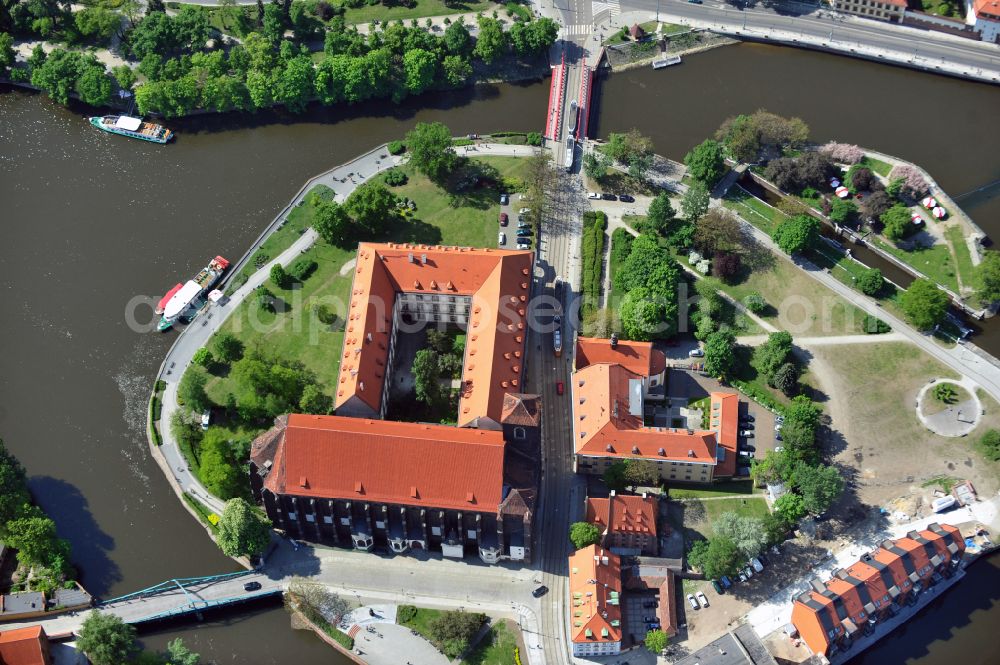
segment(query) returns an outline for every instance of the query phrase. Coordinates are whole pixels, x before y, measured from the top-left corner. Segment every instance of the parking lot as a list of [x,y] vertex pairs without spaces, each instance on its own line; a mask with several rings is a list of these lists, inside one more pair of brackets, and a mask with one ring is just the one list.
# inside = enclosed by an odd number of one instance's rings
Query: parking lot
[[529,225],[520,226],[523,219],[521,211],[528,211],[522,206],[520,194],[509,194],[506,204],[499,202],[498,221],[498,247],[502,249],[533,249],[535,242],[535,237],[532,229]]
[[624,632],[631,637],[634,643],[642,644],[648,629],[646,619],[656,620],[656,607],[644,607],[643,604],[655,603],[659,594],[657,592],[635,593],[626,592],[624,596]]

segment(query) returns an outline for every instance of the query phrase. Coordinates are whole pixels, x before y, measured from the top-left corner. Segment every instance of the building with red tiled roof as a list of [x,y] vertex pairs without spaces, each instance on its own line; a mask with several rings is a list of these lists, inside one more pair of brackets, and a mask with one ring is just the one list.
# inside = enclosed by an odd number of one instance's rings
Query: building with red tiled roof
[[901,22],[905,14],[907,7],[906,0],[833,0],[832,4],[836,10],[871,18],[889,21]]
[[662,351],[654,349],[652,342],[620,341],[614,336],[610,339],[578,337],[576,346],[575,369],[580,370],[591,365],[604,363],[620,365],[633,372],[649,378],[651,387],[664,383],[666,367],[666,358]]
[[49,651],[49,642],[44,630],[41,626],[24,628],[4,631],[0,631],[0,665],[51,665],[52,661]]
[[961,560],[965,543],[956,527],[933,523],[921,532],[912,531],[904,538],[884,541],[878,549],[862,556],[860,560],[846,569],[838,569],[825,584],[818,579],[812,579],[810,589],[796,597],[793,603],[792,622],[813,653],[829,656],[836,650],[847,650],[859,631],[869,635],[883,619],[897,613],[903,604],[915,602],[918,594],[943,576],[950,577]]
[[533,252],[419,245],[360,243],[357,256],[334,403],[337,415],[382,419],[386,412],[389,381],[400,323],[431,322],[468,327],[457,425],[499,430],[505,393],[522,391],[524,379],[526,326],[526,313],[532,278]]
[[974,18],[973,29],[980,34],[983,41],[996,43],[1000,38],[1000,0],[973,0],[972,5],[972,17]]
[[579,550],[569,557],[570,631],[573,656],[618,655],[622,646],[621,572],[619,556],[595,545],[591,545]]
[[657,536],[657,505],[654,498],[646,494],[638,495],[619,495],[613,490],[608,498],[587,498],[586,503],[586,521],[596,525],[601,529],[602,537],[601,545],[619,555],[639,555],[656,556],[659,550]]
[[512,479],[514,463],[507,458],[505,436],[497,431],[426,424],[371,420],[359,418],[294,414],[277,419],[275,427],[255,439],[251,451],[251,488],[277,527],[309,540],[330,541],[367,550],[382,542],[393,551],[440,549],[448,556],[462,557],[465,551],[475,549],[485,562],[494,563],[501,558],[526,559],[530,550],[531,499],[534,492],[533,476]]
[[[710,430],[690,430],[661,427],[649,427],[644,424],[644,403],[651,386],[650,375],[637,371],[647,366],[651,372],[661,367],[652,348],[636,342],[618,342],[615,351],[601,350],[602,346],[611,348],[609,339],[602,345],[588,339],[582,350],[586,359],[579,362],[571,383],[576,469],[582,473],[601,474],[614,462],[630,459],[643,459],[656,463],[662,479],[692,482],[710,482],[715,478],[732,476],[735,472],[739,398],[733,393],[711,393]],[[636,349],[619,360],[617,349]]]

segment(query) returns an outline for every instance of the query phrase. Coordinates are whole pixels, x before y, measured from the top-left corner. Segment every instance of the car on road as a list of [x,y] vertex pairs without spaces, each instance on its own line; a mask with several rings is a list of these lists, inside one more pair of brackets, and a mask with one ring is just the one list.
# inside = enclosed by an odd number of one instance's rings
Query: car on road
[[564,393],[564,384],[562,381],[558,381],[556,385],[557,396],[558,395],[563,395]]
[[593,200],[600,200],[602,195],[598,192],[588,192],[587,197],[588,199]]
[[207,410],[202,413],[200,422],[202,431],[206,431],[208,429],[211,419],[211,410]]
[[687,599],[692,608],[696,610],[700,608],[698,602],[692,594],[687,594]]
[[544,595],[548,592],[548,588],[544,585],[536,588],[532,593],[533,597],[538,598]]
[[607,193],[602,193],[601,196],[602,200],[610,201],[614,201],[618,199],[618,198],[615,194]]
[[506,193],[502,193],[500,196],[500,204],[505,206],[509,204],[509,197]]
[[696,348],[689,351],[688,354],[689,357],[704,357],[704,351],[700,348]]
[[707,598],[702,591],[696,593],[698,599],[703,607],[709,607],[709,602]]
[[623,194],[618,197],[620,201],[630,203],[635,201],[634,197],[630,195],[627,194]]
[[261,589],[262,587],[261,583],[256,581],[251,581],[253,582],[248,582],[243,585],[244,590],[248,592],[256,591]]
[[761,562],[756,558],[751,558],[750,563],[755,571],[758,573],[762,572],[764,568]]
[[498,243],[500,246],[504,246],[507,242],[506,235],[504,232],[500,232],[498,236]]
[[703,0],[687,0],[688,3],[695,4],[703,4]]
[[724,590],[722,586],[719,581],[713,580],[711,581],[712,585],[717,594],[723,594]]
[[503,212],[499,214],[499,222],[500,226],[507,226],[509,222],[509,218],[507,213]]

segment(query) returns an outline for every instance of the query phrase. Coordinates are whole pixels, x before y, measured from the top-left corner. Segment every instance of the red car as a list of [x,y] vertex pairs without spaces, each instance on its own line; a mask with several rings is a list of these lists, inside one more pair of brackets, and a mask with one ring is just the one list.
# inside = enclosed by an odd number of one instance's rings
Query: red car
[[556,385],[557,394],[559,395],[563,395],[564,393],[564,384],[562,381],[558,381]]
[[499,220],[500,226],[507,226],[508,224],[508,214],[506,213],[500,213],[499,216]]

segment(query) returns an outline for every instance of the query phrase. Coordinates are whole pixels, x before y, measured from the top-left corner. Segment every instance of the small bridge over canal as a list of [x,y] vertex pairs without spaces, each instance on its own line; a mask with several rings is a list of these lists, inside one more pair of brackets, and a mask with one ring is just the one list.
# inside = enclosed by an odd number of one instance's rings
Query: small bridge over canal
[[[204,611],[241,604],[265,598],[280,596],[283,592],[282,582],[254,570],[201,577],[171,579],[142,590],[100,602],[94,607],[102,612],[118,615],[126,623],[135,625],[188,616],[199,619]],[[40,625],[51,635],[64,634],[77,631],[90,610],[82,611],[29,621],[4,624],[3,629]],[[248,591],[244,586],[250,583],[259,587]]]

